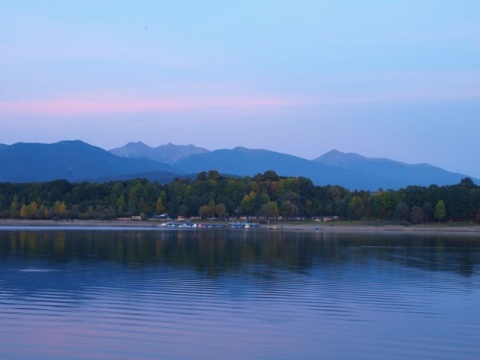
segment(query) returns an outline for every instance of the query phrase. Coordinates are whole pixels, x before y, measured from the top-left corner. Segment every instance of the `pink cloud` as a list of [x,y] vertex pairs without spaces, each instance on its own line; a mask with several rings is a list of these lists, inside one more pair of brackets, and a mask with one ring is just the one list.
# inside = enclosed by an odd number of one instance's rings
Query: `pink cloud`
[[[407,74],[386,74],[387,79],[405,80],[399,88],[369,91],[360,93],[354,90],[340,93],[326,92],[309,97],[256,96],[178,96],[156,100],[151,98],[139,99],[137,94],[130,97],[124,93],[101,93],[45,100],[5,101],[0,101],[0,114],[4,116],[27,115],[97,115],[107,114],[184,112],[214,109],[226,109],[250,111],[277,109],[307,105],[338,107],[349,106],[374,106],[380,104],[412,104],[453,101],[476,100],[480,99],[480,93],[476,85],[471,85],[466,76],[457,78],[446,76],[432,85],[425,74],[419,84],[410,84],[413,75]],[[404,75],[407,81],[401,77]]]
[[47,115],[77,115],[100,114],[131,113],[179,112],[193,110],[223,108],[246,109],[270,108],[303,105],[309,103],[306,99],[290,98],[275,98],[224,97],[225,98],[207,98],[203,99],[195,98],[173,99],[154,101],[156,100],[88,100],[62,99],[42,101],[20,101],[0,102],[0,112],[6,115],[26,115],[30,114]]

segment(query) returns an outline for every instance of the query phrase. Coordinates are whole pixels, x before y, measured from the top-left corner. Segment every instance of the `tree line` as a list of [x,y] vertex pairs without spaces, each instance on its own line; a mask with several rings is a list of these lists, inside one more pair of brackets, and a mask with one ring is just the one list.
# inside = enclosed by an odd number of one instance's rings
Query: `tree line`
[[382,189],[375,191],[351,190],[335,185],[315,186],[310,179],[299,177],[282,177],[271,171],[251,177],[234,177],[220,175],[216,170],[202,172],[194,179],[176,179],[167,185],[142,179],[96,183],[72,183],[66,180],[58,180],[41,183],[0,183],[0,218],[42,219],[110,219],[140,215],[144,218],[166,213],[173,217],[181,216],[207,218],[252,217],[291,219],[334,216],[347,220],[362,220],[425,223],[435,221],[480,221],[480,188],[469,178],[462,179],[459,184],[446,186],[410,186],[398,190]]

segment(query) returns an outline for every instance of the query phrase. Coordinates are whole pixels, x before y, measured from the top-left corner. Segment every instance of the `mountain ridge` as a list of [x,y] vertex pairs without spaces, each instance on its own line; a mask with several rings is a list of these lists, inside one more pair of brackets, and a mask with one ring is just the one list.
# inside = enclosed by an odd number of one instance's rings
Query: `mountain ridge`
[[75,181],[82,181],[97,178],[124,175],[130,173],[138,173],[150,171],[174,171],[169,165],[159,163],[149,159],[133,159],[117,157],[100,148],[78,140],[64,141],[51,144],[31,143],[16,143],[0,150],[0,181],[21,182],[46,181],[58,179],[65,179]]
[[136,142],[130,142],[122,147],[115,148],[107,151],[113,154],[121,157],[136,158],[145,157],[153,160],[171,165],[178,161],[191,155],[205,153],[209,152],[209,150],[195,146],[191,144],[185,145],[176,145],[169,143],[155,147],[151,147],[140,141]]
[[420,185],[427,186],[433,183],[440,185],[444,185],[456,182],[468,176],[462,174],[450,172],[432,165],[423,163],[417,164],[410,164],[385,158],[370,158],[354,153],[344,153],[337,150],[332,150],[313,160],[318,163],[331,165],[346,169],[365,172],[373,176],[381,176],[387,181],[391,181],[399,178],[404,179],[404,182],[414,185]]
[[[272,169],[284,176],[301,176],[308,177],[317,184],[337,183],[350,188],[362,188],[367,189],[390,188],[395,189],[411,185],[427,186],[431,184],[446,185],[455,183],[468,176],[463,174],[455,173],[427,164],[409,164],[385,158],[370,158],[354,153],[344,153],[335,149],[328,152],[312,160],[297,157],[264,149],[251,149],[241,146],[237,146],[232,149],[221,149],[190,155],[170,164],[181,172],[193,172],[214,169],[224,173],[242,175],[250,175]],[[328,168],[313,167],[311,163],[332,166]],[[292,165],[293,158],[297,164]],[[286,168],[286,164],[291,164]]]
[[234,174],[242,176],[250,176],[270,170],[273,170],[282,176],[301,176],[311,179],[314,183],[328,185],[340,184],[345,187],[366,186],[370,185],[362,179],[357,179],[356,184],[348,180],[355,176],[349,170],[337,169],[331,166],[327,165],[316,164],[308,160],[291,155],[271,151],[262,149],[250,149],[239,147],[232,149],[225,149],[215,150],[207,154],[193,155],[174,164],[174,167],[182,172],[199,172],[205,170],[214,169],[222,173]]
[[[230,149],[209,150],[191,145],[175,145],[171,143],[153,148],[141,142],[131,142],[122,147],[108,151],[78,140],[50,144],[30,143],[18,143],[11,145],[0,146],[0,182],[32,182],[47,181],[61,178],[73,181],[93,181],[102,182],[117,179],[127,179],[143,177],[153,181],[168,182],[177,177],[190,177],[203,171],[216,170],[222,174],[236,176],[251,176],[271,170],[282,176],[307,177],[317,185],[338,185],[354,190],[396,189],[411,185],[428,186],[432,184],[441,186],[459,183],[463,178],[470,177],[474,182],[479,183],[478,179],[465,175],[451,172],[428,164],[408,164],[384,158],[370,158],[357,154],[332,150],[312,160],[263,149],[251,149],[240,146]],[[169,163],[155,160],[151,158],[168,159]]]
[[314,159],[311,161],[334,164],[338,166],[343,162],[345,163],[347,159],[351,161],[347,161],[352,163],[352,160],[363,161],[380,162],[384,161],[403,165],[408,166],[423,166],[436,167],[426,163],[422,163],[412,164],[404,162],[394,160],[387,158],[375,158],[367,157],[357,153],[350,152],[346,153],[338,150],[337,149],[333,149]]

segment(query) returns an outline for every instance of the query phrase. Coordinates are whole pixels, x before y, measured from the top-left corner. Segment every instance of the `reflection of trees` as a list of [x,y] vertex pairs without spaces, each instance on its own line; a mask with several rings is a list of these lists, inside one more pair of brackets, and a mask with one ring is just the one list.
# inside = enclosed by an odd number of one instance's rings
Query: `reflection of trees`
[[475,273],[476,268],[480,263],[480,244],[475,237],[425,234],[414,235],[406,234],[371,234],[369,235],[342,235],[337,238],[339,243],[350,246],[351,252],[343,252],[343,254],[337,254],[337,258],[344,262],[365,263],[371,261],[382,261],[386,264],[395,263],[407,267],[415,268],[427,271],[441,271],[457,273],[468,277]]
[[213,277],[230,272],[240,271],[249,267],[258,265],[298,272],[304,272],[313,267],[377,261],[393,262],[406,266],[432,271],[449,271],[468,276],[473,274],[480,260],[478,256],[480,245],[469,238],[425,235],[421,236],[401,235],[354,235],[348,234],[271,231],[206,230],[196,231],[70,231],[44,231],[38,232],[28,231],[0,233],[0,258],[13,256],[55,262],[77,261],[83,263],[103,261],[114,262],[133,268],[162,265],[175,267],[192,268]]
[[0,257],[12,255],[34,259],[47,259],[54,262],[63,261],[114,261],[132,267],[160,264],[193,268],[214,276],[219,273],[234,270],[250,264],[263,264],[274,267],[283,267],[296,271],[312,266],[314,259],[326,245],[314,238],[301,233],[226,230],[178,231],[79,231],[48,231],[34,232],[26,231],[2,233],[0,237],[8,237],[8,241],[0,241]]

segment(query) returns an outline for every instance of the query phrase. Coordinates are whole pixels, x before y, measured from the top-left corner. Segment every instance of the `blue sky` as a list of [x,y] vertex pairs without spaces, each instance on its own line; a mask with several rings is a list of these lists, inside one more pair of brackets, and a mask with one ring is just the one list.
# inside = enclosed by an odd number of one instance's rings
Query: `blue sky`
[[31,142],[54,142],[67,139],[79,139],[106,149],[121,146],[130,141],[142,141],[152,146],[169,143],[198,145],[212,150],[240,146],[269,149],[312,159],[333,148],[372,157],[386,157],[410,163],[427,163],[480,178],[480,169],[477,158],[480,151],[480,2],[467,0],[343,1],[313,0],[169,1],[154,0],[120,1],[0,1],[0,143]]

